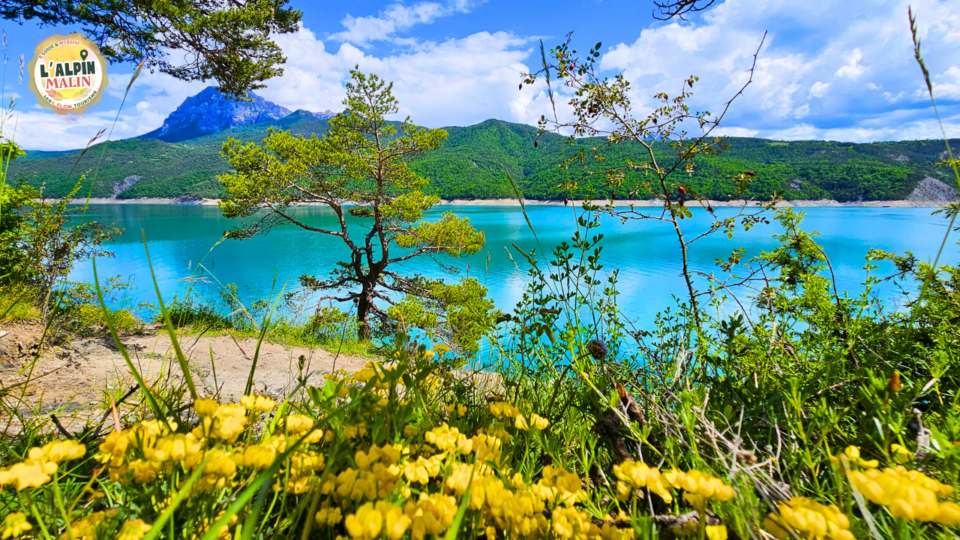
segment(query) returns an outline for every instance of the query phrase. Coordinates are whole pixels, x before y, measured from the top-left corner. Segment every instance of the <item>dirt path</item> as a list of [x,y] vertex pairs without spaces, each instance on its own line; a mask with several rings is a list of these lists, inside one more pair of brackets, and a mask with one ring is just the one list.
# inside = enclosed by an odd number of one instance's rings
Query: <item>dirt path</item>
[[[27,381],[27,373],[19,373],[36,354],[42,327],[28,323],[0,328],[0,333],[7,332],[0,339],[0,385],[7,390],[7,401],[13,395],[19,396],[22,385],[27,383],[26,402],[20,405],[21,412],[36,408],[43,414],[54,413],[68,419],[63,423],[74,425],[109,403],[108,394],[117,400],[135,383],[113,340],[106,338],[81,338],[44,352],[34,367],[31,379]],[[216,397],[225,402],[237,402],[243,392],[256,349],[256,339],[234,340],[231,336],[199,337],[182,336],[179,341],[188,360],[198,392],[202,397]],[[254,382],[256,391],[277,398],[287,395],[297,384],[299,358],[303,356],[303,374],[312,384],[322,384],[322,375],[335,369],[358,370],[369,360],[361,357],[335,354],[324,350],[294,347],[265,342],[261,345]],[[149,384],[185,385],[168,334],[152,329],[143,335],[124,336],[121,341]]]

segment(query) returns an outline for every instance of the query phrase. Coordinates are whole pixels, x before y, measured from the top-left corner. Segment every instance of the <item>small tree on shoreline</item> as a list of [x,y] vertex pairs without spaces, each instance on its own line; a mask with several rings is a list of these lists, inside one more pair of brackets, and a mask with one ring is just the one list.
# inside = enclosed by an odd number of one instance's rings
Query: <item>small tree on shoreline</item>
[[[393,265],[423,255],[444,254],[455,257],[478,252],[484,244],[484,234],[471,226],[469,220],[446,212],[438,222],[423,221],[423,213],[439,202],[439,198],[422,192],[430,180],[417,175],[407,166],[410,159],[440,147],[448,136],[444,130],[414,126],[407,117],[399,129],[385,118],[399,110],[392,92],[392,83],[352,70],[352,82],[346,85],[345,112],[330,120],[329,130],[321,137],[295,137],[288,132],[271,132],[261,144],[227,140],[223,152],[237,172],[219,176],[230,196],[219,204],[227,218],[257,217],[255,221],[235,227],[227,236],[246,239],[282,224],[291,224],[309,231],[340,238],[351,253],[348,260],[339,262],[327,280],[303,275],[300,284],[312,290],[337,291],[319,299],[355,303],[359,339],[368,340],[373,336],[373,318],[391,327],[405,310],[386,310],[378,302],[397,306],[396,294],[435,300],[444,296],[437,281],[400,275],[389,268]],[[326,204],[334,213],[340,227],[329,230],[312,226],[292,211],[298,204]],[[491,305],[479,308],[477,322],[484,324]],[[485,290],[470,287],[484,303]]]

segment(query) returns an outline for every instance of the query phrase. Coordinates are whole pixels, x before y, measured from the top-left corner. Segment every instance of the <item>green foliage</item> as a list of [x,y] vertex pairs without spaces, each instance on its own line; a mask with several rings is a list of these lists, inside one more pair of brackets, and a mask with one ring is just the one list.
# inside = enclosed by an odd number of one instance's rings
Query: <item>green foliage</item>
[[[446,255],[455,257],[478,252],[484,243],[483,233],[474,229],[467,220],[448,213],[436,222],[422,222],[424,212],[440,201],[438,197],[423,192],[430,180],[416,173],[409,164],[420,156],[439,149],[448,135],[442,130],[420,128],[407,120],[399,126],[384,119],[399,110],[390,84],[354,70],[347,86],[346,111],[329,121],[329,128],[322,137],[297,137],[288,131],[271,131],[261,144],[229,139],[222,150],[237,173],[219,176],[230,196],[219,203],[224,215],[231,218],[255,218],[229,231],[229,237],[244,238],[267,232],[277,225],[290,223],[309,231],[341,238],[350,256],[326,280],[304,275],[300,283],[310,289],[334,292],[317,300],[355,301],[359,338],[368,341],[374,332],[372,319],[376,319],[382,333],[392,334],[395,321],[379,304],[396,302],[388,294],[412,295],[442,304],[448,295],[417,278],[403,276],[391,270],[396,264],[422,255]],[[332,229],[316,228],[300,220],[294,208],[299,204],[321,203],[333,209],[340,226]]]
[[[682,181],[695,195],[722,201],[737,195],[733,175],[748,170],[758,174],[749,186],[749,195],[763,201],[778,193],[790,200],[834,199],[843,202],[862,200],[902,200],[911,193],[918,181],[928,176],[948,182],[944,169],[937,166],[943,146],[935,141],[912,141],[860,144],[819,141],[772,142],[761,139],[728,138],[729,149],[721,155],[695,158],[696,166]],[[514,198],[505,170],[516,180],[526,198],[534,200],[559,200],[565,197],[603,199],[611,193],[603,178],[561,169],[561,162],[583,150],[589,154],[606,143],[602,138],[577,139],[571,146],[565,138],[547,132],[534,149],[537,129],[492,119],[473,126],[444,128],[449,134],[445,144],[409,165],[419,175],[432,179],[424,192],[446,199]],[[175,144],[151,139],[134,139],[109,143],[92,194],[96,197],[113,197],[114,189],[126,186],[125,180],[140,177],[127,189],[119,192],[116,198],[224,198],[227,192],[215,177],[232,169],[219,152],[223,140],[261,141],[270,127],[288,130],[294,135],[322,135],[328,129],[328,121],[293,114],[293,118],[236,129]],[[76,152],[36,152],[11,164],[11,178],[22,178],[31,185],[44,186],[45,194],[60,197],[72,190],[77,178],[69,176],[80,153]],[[627,142],[604,150],[605,164],[615,168],[642,158],[641,146]],[[624,199],[650,179],[643,172],[629,173],[624,186],[613,188],[617,198]],[[93,170],[100,152],[88,152],[75,167],[79,173]],[[668,159],[671,150],[663,145],[653,145],[658,157]],[[633,196],[646,199],[653,194],[640,188]],[[92,188],[87,182],[80,192],[84,195]]]
[[[271,40],[272,34],[295,32],[302,13],[286,7],[287,0],[256,0],[237,3],[220,0],[162,1],[135,0],[129,1],[97,0],[78,3],[68,0],[43,1],[39,0],[1,0],[0,17],[21,22],[34,19],[43,26],[80,26],[89,37],[98,44],[100,52],[113,62],[145,62],[144,66],[186,81],[216,79],[222,92],[243,99],[249,89],[263,88],[263,81],[283,73],[279,66],[285,61],[279,46]],[[182,61],[172,62],[168,59],[175,50]]]
[[[99,256],[112,256],[101,245],[120,232],[114,227],[86,220],[71,227],[67,223],[82,210],[69,207],[65,198],[51,203],[41,198],[42,194],[30,186],[11,187],[3,184],[6,202],[0,210],[0,284],[21,284],[38,288],[43,304],[47,303],[56,286],[65,279],[73,263]],[[79,182],[70,196],[80,188]]]
[[478,353],[480,340],[494,328],[496,320],[501,314],[491,299],[487,298],[487,290],[474,278],[463,279],[454,284],[447,284],[442,281],[420,278],[415,281],[416,290],[425,292],[410,295],[388,308],[389,315],[399,323],[399,327],[403,332],[415,328],[422,330],[434,341],[450,343],[467,358]]

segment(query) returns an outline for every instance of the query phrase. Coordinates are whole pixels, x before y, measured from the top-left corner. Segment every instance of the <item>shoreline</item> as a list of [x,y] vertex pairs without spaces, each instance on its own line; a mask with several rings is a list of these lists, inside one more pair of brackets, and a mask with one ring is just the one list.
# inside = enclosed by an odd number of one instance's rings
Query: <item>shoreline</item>
[[[842,202],[827,199],[818,200],[801,200],[783,201],[777,204],[778,207],[830,207],[909,208],[939,208],[949,203],[937,201],[915,201],[905,200]],[[182,199],[160,198],[119,199],[107,198],[89,198],[89,204],[150,205],[216,206],[220,199]],[[452,199],[440,201],[439,206],[487,206],[520,207],[520,202],[516,199]],[[613,204],[617,207],[658,207],[663,204],[657,200],[616,200]],[[737,207],[745,205],[754,206],[762,204],[758,201],[717,201],[709,200],[702,203],[717,207]],[[526,206],[564,206],[563,201],[524,200]],[[86,204],[88,199],[72,199],[69,204]],[[577,207],[582,204],[583,200],[571,200],[570,205]],[[694,200],[687,204],[693,208],[700,206],[701,202]],[[601,206],[610,201],[593,201]]]

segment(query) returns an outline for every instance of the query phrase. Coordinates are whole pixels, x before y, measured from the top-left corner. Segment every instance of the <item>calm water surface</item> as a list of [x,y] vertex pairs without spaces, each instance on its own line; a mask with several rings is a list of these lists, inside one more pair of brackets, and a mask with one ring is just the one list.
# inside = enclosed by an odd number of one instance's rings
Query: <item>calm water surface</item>
[[[269,296],[275,274],[279,288],[286,282],[286,291],[298,290],[297,277],[306,274],[324,276],[347,252],[340,239],[287,227],[275,229],[267,235],[243,241],[217,241],[235,223],[222,217],[217,207],[158,205],[98,205],[89,207],[86,218],[117,225],[126,230],[110,247],[117,257],[98,261],[99,278],[118,275],[131,279],[135,287],[125,301],[131,305],[156,302],[141,234],[145,232],[153,265],[165,299],[185,292],[190,276],[196,276],[198,262],[209,270],[204,281],[194,285],[199,296],[216,297],[217,283],[237,285],[244,303]],[[820,232],[819,240],[832,262],[841,291],[858,292],[864,279],[864,258],[870,247],[897,252],[911,251],[923,260],[933,260],[947,227],[944,218],[929,215],[931,209],[872,208],[806,208],[805,229]],[[443,262],[460,266],[460,276],[471,275],[487,285],[498,307],[509,312],[517,302],[527,281],[527,262],[509,246],[512,242],[526,251],[548,251],[574,234],[575,217],[573,208],[537,206],[527,208],[542,249],[529,230],[519,207],[445,206],[430,213],[435,218],[444,210],[469,218],[476,227],[485,231],[487,242],[482,252],[459,261],[444,257]],[[676,239],[669,225],[652,222],[632,222],[622,225],[607,218],[596,231],[604,233],[602,261],[606,269],[620,269],[621,308],[640,327],[648,326],[655,313],[673,304],[672,296],[684,294]],[[731,241],[720,233],[691,245],[691,262],[694,268],[708,272],[716,270],[715,259],[728,257],[733,248],[744,246],[751,257],[776,246],[771,236],[781,231],[777,224],[757,226],[747,233],[739,232]],[[405,262],[402,271],[457,280],[428,257]],[[328,209],[311,207],[297,210],[312,225],[334,228],[336,219]],[[76,281],[94,281],[91,262],[80,263],[71,276]],[[705,230],[709,222],[702,211],[686,222],[689,233]],[[956,263],[959,258],[956,244],[950,240],[943,262]],[[880,295],[897,302],[896,289],[888,285],[877,290]],[[718,215],[733,215],[734,209],[719,208]],[[889,273],[891,267],[882,265],[880,273]]]

